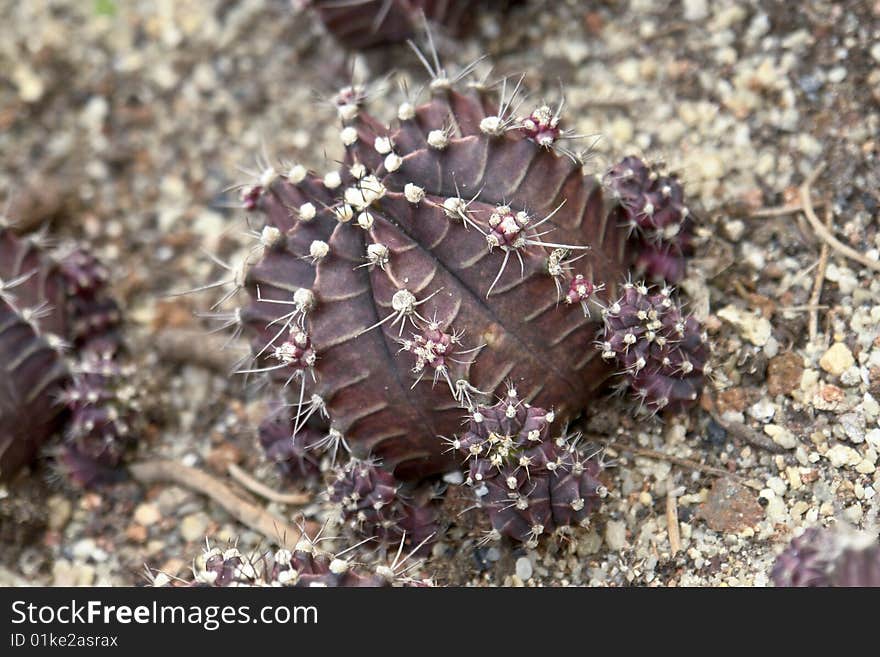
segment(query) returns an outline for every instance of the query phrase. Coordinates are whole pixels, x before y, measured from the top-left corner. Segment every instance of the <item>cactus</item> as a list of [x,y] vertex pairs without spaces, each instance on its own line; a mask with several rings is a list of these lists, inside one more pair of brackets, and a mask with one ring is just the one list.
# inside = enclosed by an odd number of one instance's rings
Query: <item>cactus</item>
[[87,252],[79,248],[48,250],[39,237],[19,238],[8,228],[0,226],[0,361],[5,372],[0,385],[0,478],[8,478],[33,459],[41,446],[54,434],[64,428],[64,443],[57,452],[58,467],[73,483],[88,485],[110,479],[131,435],[135,391],[126,379],[131,369],[118,365],[120,312],[106,292],[107,271]]
[[651,279],[668,283],[677,283],[684,277],[685,256],[692,255],[693,226],[694,220],[684,202],[683,188],[674,176],[659,174],[638,157],[627,157],[608,171],[605,177],[605,183],[618,203],[614,216],[617,221],[629,226],[632,258],[631,263],[639,276],[644,275]]
[[860,533],[850,529],[832,529],[810,528],[800,536],[793,539],[788,547],[778,556],[771,573],[771,579],[777,587],[880,587],[880,545],[875,534]]
[[450,448],[461,455],[469,465],[465,482],[474,489],[481,506],[486,510],[493,528],[486,540],[508,536],[533,548],[541,536],[563,528],[588,525],[590,515],[600,504],[607,491],[598,478],[601,468],[599,460],[583,454],[578,448],[576,438],[565,436],[554,437],[550,432],[556,416],[553,412],[524,403],[511,387],[503,398],[491,406],[479,406],[470,413],[468,429],[462,436],[449,440]]
[[[460,88],[472,65],[453,77],[446,73],[435,54],[419,56],[431,76],[427,101],[420,105],[408,96],[398,105],[396,122],[388,127],[368,113],[365,100],[375,92],[359,85],[345,88],[334,98],[345,155],[340,168],[319,175],[299,165],[261,163],[262,173],[239,189],[243,208],[263,215],[256,244],[241,262],[224,266],[230,274],[205,288],[228,287],[218,305],[245,289],[250,299],[245,306],[219,314],[250,336],[254,361],[240,371],[265,374],[281,390],[281,401],[259,434],[270,458],[293,477],[313,476],[321,451],[349,450],[354,460],[336,471],[329,497],[341,522],[388,542],[403,530],[420,540],[430,527],[427,508],[418,520],[407,517],[415,509],[400,486],[376,470],[376,463],[402,481],[413,482],[457,468],[458,455],[436,437],[456,435],[464,413],[472,424],[510,384],[517,392],[516,413],[552,407],[561,424],[569,421],[603,390],[607,380],[617,372],[649,411],[680,410],[695,402],[701,389],[707,351],[697,320],[685,316],[665,284],[658,293],[628,282],[630,266],[680,277],[690,245],[691,223],[678,182],[635,158],[626,158],[603,178],[584,176],[582,159],[565,144],[578,137],[565,127],[560,107],[543,104],[518,115],[523,78],[501,81],[495,91],[479,81]],[[600,496],[599,462],[582,456],[574,441],[542,434],[534,478],[514,463],[495,464],[483,501],[498,534],[532,542],[537,535],[584,522]],[[526,510],[510,503],[510,491],[537,502]],[[470,465],[481,475],[487,462],[478,458]],[[380,494],[379,510],[364,501]],[[513,454],[534,449],[517,442]]]
[[259,587],[282,586],[307,587],[373,587],[396,586],[432,586],[429,579],[414,579],[408,574],[421,563],[407,563],[413,554],[402,555],[402,545],[391,564],[382,563],[369,566],[355,563],[343,553],[333,554],[317,547],[320,539],[303,538],[292,551],[282,547],[277,551],[254,555],[245,555],[233,546],[224,550],[207,545],[203,553],[194,561],[193,580],[189,582],[177,581],[160,572],[148,572],[148,576],[154,586],[180,585],[226,587],[234,586]]
[[375,460],[351,458],[344,464],[336,467],[331,471],[326,493],[337,523],[351,529],[355,535],[375,538],[383,548],[404,540],[413,545],[427,546],[436,533],[436,513],[430,499],[417,502],[417,492],[397,481],[391,473],[381,468]]
[[468,5],[474,4],[460,0],[366,0],[354,3],[331,0],[303,0],[300,4],[312,8],[324,26],[341,44],[350,49],[364,49],[385,44],[403,42],[413,37],[425,18],[436,28],[446,29],[454,34],[460,30],[473,11]]
[[665,286],[654,294],[642,283],[627,282],[624,287],[622,296],[602,311],[605,327],[597,346],[601,349],[603,359],[614,363],[621,371],[624,386],[630,388],[643,407],[653,413],[664,409],[681,410],[696,401],[702,386],[708,355],[707,340],[698,322],[692,317],[685,316],[672,295],[672,289]]

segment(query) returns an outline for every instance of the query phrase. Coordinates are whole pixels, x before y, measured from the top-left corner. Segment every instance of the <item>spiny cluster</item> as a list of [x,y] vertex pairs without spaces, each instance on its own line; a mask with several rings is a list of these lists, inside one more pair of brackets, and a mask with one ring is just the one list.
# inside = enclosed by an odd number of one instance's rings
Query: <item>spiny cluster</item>
[[376,539],[382,546],[395,545],[404,540],[413,545],[426,546],[436,533],[436,513],[430,499],[421,504],[416,501],[412,490],[407,490],[389,471],[382,469],[374,459],[359,459],[352,457],[344,464],[333,469],[326,492],[337,523],[351,529],[356,535]]
[[876,536],[849,530],[810,528],[800,536],[793,539],[788,547],[778,556],[771,573],[771,578],[777,587],[880,587],[880,545]]
[[641,405],[652,413],[667,409],[675,411],[693,404],[702,390],[703,378],[709,353],[706,337],[696,319],[685,315],[673,297],[671,288],[665,286],[658,291],[652,293],[644,283],[625,283],[621,297],[602,311],[605,328],[597,344],[603,359],[615,364],[624,379],[624,385],[630,389]]
[[598,508],[607,492],[598,477],[601,471],[599,459],[583,455],[578,448],[576,438],[551,436],[551,426],[555,419],[555,413],[522,402],[512,387],[503,399],[492,406],[479,406],[470,413],[468,431],[460,437],[448,441],[451,449],[463,456],[468,464],[466,483],[473,488],[481,506],[488,514],[493,528],[489,540],[507,536],[534,547],[540,537],[561,528],[588,525],[591,513]]
[[162,573],[149,573],[154,586],[178,585],[225,587],[373,587],[396,586],[431,586],[430,580],[413,579],[409,574],[419,563],[407,563],[412,554],[404,556],[401,549],[390,564],[368,566],[356,563],[342,553],[334,554],[318,548],[317,540],[302,539],[292,551],[285,548],[256,555],[246,555],[234,547],[224,549],[207,546],[203,554],[196,558],[193,568],[194,579],[190,582],[175,580]]
[[118,363],[120,310],[106,291],[107,271],[92,255],[80,248],[49,250],[40,236],[18,238],[9,228],[0,226],[0,369],[0,478],[8,478],[34,457],[42,443],[64,426],[64,442],[58,451],[59,468],[75,483],[90,484],[106,478],[118,463],[131,436],[131,425],[136,412],[134,388],[124,380],[132,372]]
[[307,423],[302,427],[295,427],[296,421],[291,417],[289,409],[284,403],[276,403],[274,407],[258,427],[258,438],[268,460],[276,465],[282,476],[289,481],[298,481],[312,479],[320,475],[320,448],[323,437],[322,432],[315,429]]
[[692,254],[693,220],[684,201],[683,188],[675,176],[661,175],[639,158],[630,156],[624,159],[606,173],[605,182],[620,205],[616,212],[618,219],[630,228],[634,258],[633,263],[639,275],[644,275],[653,280],[677,283],[684,277],[684,257]]
[[134,425],[139,415],[138,388],[134,385],[135,373],[133,364],[120,364],[115,345],[109,344],[100,349],[97,345],[87,348],[72,368],[72,381],[60,397],[71,413],[64,434],[64,444],[58,455],[58,464],[69,480],[86,487],[99,483],[112,481],[119,476],[119,466],[127,449],[132,445],[134,438]]
[[598,325],[589,308],[600,307],[624,276],[626,230],[610,220],[600,186],[581,172],[581,162],[560,144],[573,136],[561,126],[560,110],[543,105],[519,118],[514,113],[522,80],[513,85],[501,82],[500,100],[479,83],[460,92],[439,64],[427,64],[432,72],[429,102],[419,106],[409,97],[398,106],[396,126],[386,126],[365,112],[368,89],[352,85],[335,98],[346,159],[341,169],[317,175],[296,164],[279,169],[265,164],[254,183],[242,187],[242,204],[265,214],[257,245],[222,284],[246,288],[253,298],[250,305],[233,313],[250,332],[256,364],[243,372],[265,372],[286,391],[296,438],[305,415],[323,420],[326,445],[348,443],[362,457],[372,453],[400,477],[415,479],[447,470],[454,464],[438,448],[435,436],[453,434],[463,409],[488,398],[508,378],[540,392],[536,402],[554,405],[565,418],[579,411],[601,386],[610,370],[589,347]]

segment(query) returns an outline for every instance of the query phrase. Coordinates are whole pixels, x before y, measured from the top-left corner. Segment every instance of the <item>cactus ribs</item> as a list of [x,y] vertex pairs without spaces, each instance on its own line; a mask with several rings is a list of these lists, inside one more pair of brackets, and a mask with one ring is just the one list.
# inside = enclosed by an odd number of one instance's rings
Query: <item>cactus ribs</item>
[[[694,402],[700,393],[707,348],[696,321],[683,315],[664,281],[659,292],[628,280],[631,271],[675,283],[683,274],[691,238],[691,220],[677,179],[660,175],[638,158],[627,158],[610,170],[604,181],[582,174],[582,160],[564,145],[576,136],[561,126],[560,108],[541,105],[525,116],[517,116],[521,82],[502,81],[498,95],[479,82],[458,88],[472,66],[452,80],[438,63],[419,54],[431,76],[428,101],[419,106],[409,97],[397,106],[397,121],[390,127],[368,114],[364,87],[346,87],[335,98],[345,156],[341,167],[319,175],[300,166],[265,167],[254,183],[240,187],[243,207],[263,213],[264,221],[257,245],[224,283],[248,290],[250,303],[231,314],[251,337],[255,364],[242,371],[267,373],[278,385],[290,415],[271,418],[260,434],[272,457],[290,472],[314,472],[314,449],[346,447],[358,460],[381,465],[402,480],[416,481],[457,468],[462,458],[437,438],[459,434],[463,413],[473,418],[516,389],[516,409],[548,409],[563,424],[587,407],[614,374],[619,374],[646,410],[680,409]],[[576,449],[546,427],[537,446],[510,435],[512,454],[544,453],[537,472],[558,461],[565,484],[565,513],[551,500],[538,514],[548,522],[501,509],[500,493],[489,496],[498,516],[497,531],[527,540],[535,525],[580,523],[596,497],[598,465],[586,465]],[[512,465],[503,459],[496,475]],[[563,484],[547,481],[550,491]]]

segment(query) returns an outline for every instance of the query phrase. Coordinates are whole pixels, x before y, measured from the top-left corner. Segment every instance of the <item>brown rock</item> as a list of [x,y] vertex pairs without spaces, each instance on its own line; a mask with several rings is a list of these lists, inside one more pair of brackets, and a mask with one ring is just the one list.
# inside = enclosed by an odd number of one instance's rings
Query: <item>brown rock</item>
[[753,526],[764,516],[764,511],[758,503],[754,491],[732,479],[720,478],[715,481],[709,493],[706,501],[699,507],[698,516],[705,520],[711,530],[726,533],[736,533]]
[[759,400],[760,394],[756,389],[741,387],[735,387],[723,391],[718,394],[716,399],[716,403],[719,413],[723,413],[729,411],[743,412],[745,408]]
[[803,370],[803,359],[799,356],[792,352],[785,352],[769,360],[767,371],[767,378],[768,392],[772,397],[780,394],[789,395],[799,387]]
[[148,534],[147,528],[139,524],[134,523],[129,525],[125,533],[126,537],[133,542],[138,543],[142,543],[146,541]]

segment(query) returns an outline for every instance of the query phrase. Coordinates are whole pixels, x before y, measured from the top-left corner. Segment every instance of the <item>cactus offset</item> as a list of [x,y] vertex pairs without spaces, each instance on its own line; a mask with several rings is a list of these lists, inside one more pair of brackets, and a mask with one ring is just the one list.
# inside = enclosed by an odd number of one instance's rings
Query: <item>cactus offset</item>
[[118,364],[119,338],[117,332],[120,319],[119,309],[106,292],[107,272],[93,256],[78,248],[48,251],[38,238],[19,238],[8,228],[0,227],[0,360],[5,370],[0,389],[0,478],[7,478],[33,459],[40,447],[63,426],[65,440],[57,454],[57,463],[70,480],[83,486],[110,479],[131,436],[135,391],[125,379],[131,372]]
[[778,556],[771,573],[771,578],[777,587],[880,587],[880,545],[875,534],[860,533],[850,529],[832,529],[810,528],[800,536],[793,539],[788,547]]
[[643,283],[626,283],[621,297],[602,311],[605,327],[597,346],[601,349],[603,359],[615,363],[621,371],[624,386],[629,387],[641,405],[652,413],[667,409],[680,410],[696,401],[702,388],[704,374],[707,370],[708,346],[699,324],[694,318],[683,315],[680,307],[672,296],[672,290],[665,286],[653,295]]
[[486,509],[493,528],[488,540],[508,536],[534,547],[540,537],[561,528],[587,525],[591,514],[600,504],[607,491],[598,478],[602,466],[597,459],[586,456],[578,450],[576,438],[551,435],[551,426],[555,420],[555,413],[522,402],[512,387],[505,397],[492,406],[479,406],[470,413],[468,431],[460,437],[449,440],[451,449],[461,454],[468,464],[466,483],[473,487],[482,507]]
[[178,585],[228,587],[268,587],[281,586],[304,587],[373,587],[396,586],[432,586],[431,580],[415,580],[407,574],[420,563],[407,563],[412,554],[404,555],[400,549],[391,564],[377,564],[370,566],[355,563],[343,553],[333,554],[317,547],[320,539],[310,540],[304,537],[293,550],[283,549],[256,555],[247,555],[232,547],[225,550],[208,546],[195,561],[193,569],[194,579],[189,583],[171,579],[162,573],[148,572],[154,586]]

